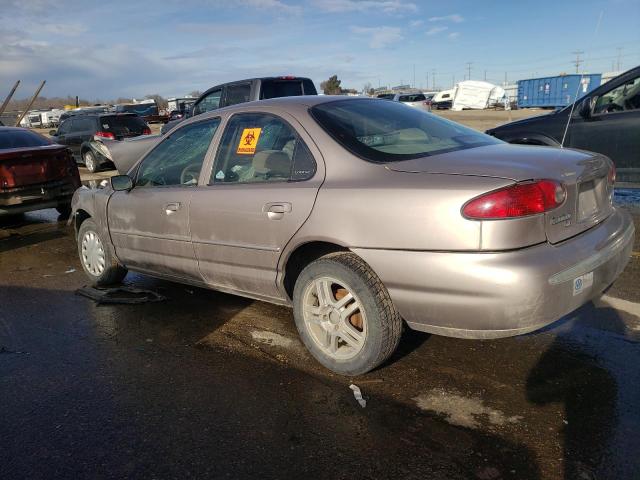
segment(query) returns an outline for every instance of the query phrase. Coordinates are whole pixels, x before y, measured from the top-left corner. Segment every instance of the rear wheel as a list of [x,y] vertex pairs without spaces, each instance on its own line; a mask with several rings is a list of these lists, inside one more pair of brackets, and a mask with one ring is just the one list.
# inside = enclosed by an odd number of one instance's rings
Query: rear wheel
[[94,173],[98,171],[99,166],[94,154],[89,150],[87,150],[83,155],[83,160],[86,168],[92,173]]
[[402,328],[402,321],[381,281],[366,263],[353,253],[341,252],[328,255],[310,264],[300,273],[294,288],[294,315],[296,324],[302,340],[314,357],[323,365],[336,373],[348,375],[357,375],[365,373],[380,365],[395,351],[400,339]]
[[88,219],[83,222],[79,230],[77,241],[78,245],[78,250],[81,264],[85,273],[95,285],[103,286],[120,283],[127,274],[127,270],[116,261],[111,252],[108,246],[101,236],[97,226],[92,220]]

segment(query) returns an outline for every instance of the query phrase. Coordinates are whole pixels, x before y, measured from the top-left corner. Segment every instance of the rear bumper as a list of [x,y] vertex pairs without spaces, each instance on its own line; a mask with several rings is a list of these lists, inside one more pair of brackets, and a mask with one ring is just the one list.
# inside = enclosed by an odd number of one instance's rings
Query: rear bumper
[[602,293],[622,272],[629,260],[635,232],[631,217],[624,211],[616,209],[605,221],[580,235],[554,246],[547,243],[515,251],[484,253],[396,251],[388,250],[354,249],[377,273],[387,288],[396,307],[411,328],[431,333],[462,338],[497,338],[518,335],[539,329],[561,318]]
[[54,208],[61,205],[70,204],[73,194],[79,185],[73,178],[45,183],[14,188],[0,192],[0,216],[4,215],[17,214],[47,208]]

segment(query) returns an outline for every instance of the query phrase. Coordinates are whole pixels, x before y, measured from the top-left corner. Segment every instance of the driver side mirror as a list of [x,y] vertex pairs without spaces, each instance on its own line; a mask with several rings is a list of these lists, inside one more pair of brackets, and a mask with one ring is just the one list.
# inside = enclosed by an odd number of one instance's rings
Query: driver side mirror
[[114,191],[130,191],[133,187],[133,182],[131,178],[127,175],[117,175],[112,177],[111,178],[111,185]]
[[593,99],[591,98],[585,98],[580,104],[578,112],[581,117],[585,119],[589,119],[591,117],[592,109],[592,103]]

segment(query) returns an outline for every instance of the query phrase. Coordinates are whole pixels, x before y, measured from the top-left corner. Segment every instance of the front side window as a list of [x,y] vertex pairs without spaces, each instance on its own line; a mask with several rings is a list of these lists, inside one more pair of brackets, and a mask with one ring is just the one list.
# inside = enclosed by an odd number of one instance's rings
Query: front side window
[[222,94],[222,89],[218,89],[207,94],[198,104],[194,106],[193,115],[198,115],[202,113],[214,110],[220,107],[220,102]]
[[487,145],[502,143],[500,140],[420,110],[408,108],[400,103],[369,99],[353,100],[332,101],[314,106],[310,111],[315,120],[339,143],[348,150],[366,160],[381,163],[406,160]]
[[245,84],[231,85],[226,87],[225,106],[228,106],[243,103],[250,101],[250,96],[251,84]]
[[219,147],[210,183],[251,183],[294,181],[310,179],[315,174],[316,168],[315,160],[294,129],[287,123],[278,117],[268,114],[249,113],[234,115],[229,121]]
[[623,111],[640,109],[640,76],[613,89],[597,98],[594,108],[594,114],[610,113]]
[[73,119],[69,118],[65,120],[64,120],[59,127],[57,133],[59,135],[68,134],[71,130],[71,126]]
[[162,142],[144,158],[139,168],[135,187],[172,186],[196,186],[204,158],[220,121],[219,117],[191,124],[178,129]]

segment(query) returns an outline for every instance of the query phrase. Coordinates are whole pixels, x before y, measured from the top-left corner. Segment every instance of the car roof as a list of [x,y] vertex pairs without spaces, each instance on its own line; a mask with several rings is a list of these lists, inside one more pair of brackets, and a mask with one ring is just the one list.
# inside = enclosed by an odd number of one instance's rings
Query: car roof
[[257,77],[246,79],[240,80],[236,80],[215,85],[209,88],[198,97],[199,98],[207,94],[211,91],[225,86],[252,82],[260,80],[260,81],[273,80],[293,81],[298,80],[307,80],[311,81],[311,79],[307,77],[289,76],[270,76],[268,77]]
[[[1,126],[0,124],[0,132],[3,131],[33,131],[29,129],[27,128],[21,127],[5,126]],[[33,132],[36,133],[38,132]]]

